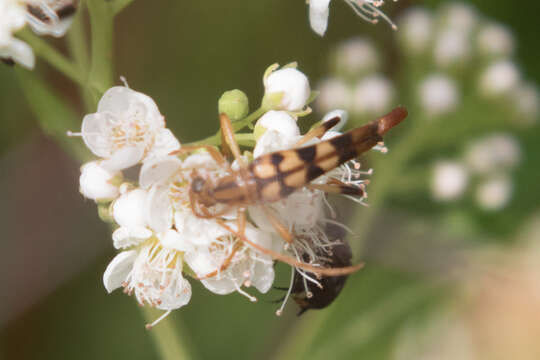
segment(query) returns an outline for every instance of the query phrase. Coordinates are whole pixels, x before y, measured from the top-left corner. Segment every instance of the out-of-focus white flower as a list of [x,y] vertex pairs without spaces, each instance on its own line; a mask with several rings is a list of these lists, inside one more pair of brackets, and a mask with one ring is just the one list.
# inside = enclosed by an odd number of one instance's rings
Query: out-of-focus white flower
[[496,211],[506,206],[511,198],[512,192],[512,183],[509,177],[501,175],[491,178],[478,186],[476,190],[476,199],[479,206],[485,210]]
[[479,83],[480,91],[486,95],[491,96],[498,96],[507,94],[515,89],[519,83],[521,75],[517,66],[512,61],[506,60],[501,60],[490,65],[480,75]]
[[81,167],[80,186],[80,193],[87,198],[97,201],[106,201],[115,199],[119,194],[119,188],[117,185],[120,181],[122,177],[121,173],[108,171],[102,167],[98,161],[93,161],[85,164]]
[[420,84],[418,96],[421,104],[427,114],[431,116],[438,116],[450,112],[455,109],[458,104],[459,98],[457,87],[454,81],[447,76],[440,74],[434,74],[429,76]]
[[103,280],[105,287],[109,293],[122,286],[127,293],[133,293],[141,305],[148,304],[158,309],[170,311],[181,307],[187,304],[191,297],[191,287],[188,281],[182,276],[183,262],[177,251],[163,247],[158,241],[150,241],[137,249],[121,252],[111,262],[104,273]]
[[14,61],[27,68],[32,69],[35,63],[35,58],[32,49],[29,45],[13,36],[13,33],[23,28],[26,24],[26,10],[25,5],[23,2],[16,0],[0,0],[0,58]]
[[323,36],[325,33],[328,25],[329,7],[330,0],[309,0],[309,18],[311,27],[318,35]]
[[34,32],[40,35],[51,35],[56,37],[60,37],[64,35],[70,26],[77,8],[78,0],[24,0],[27,4],[27,19]]
[[339,109],[337,109],[329,112],[324,115],[321,121],[323,123],[324,123],[332,119],[337,117],[340,119],[338,123],[330,129],[335,132],[340,130],[344,127],[348,120],[349,115],[347,111]]
[[473,172],[482,173],[494,172],[512,168],[518,165],[521,159],[521,152],[519,143],[512,135],[506,134],[494,134],[475,141],[469,145],[465,155],[466,162]]
[[536,122],[538,118],[540,111],[540,98],[537,87],[532,84],[528,83],[521,83],[517,88],[512,94],[514,100],[514,104],[517,111],[522,118],[520,121],[526,124],[532,124]]
[[113,232],[113,243],[116,248],[124,248],[139,244],[152,236],[152,231],[147,228],[147,222],[146,218],[148,193],[144,190],[140,189],[135,189],[122,195],[113,203],[112,212],[115,221],[120,227]]
[[409,10],[403,15],[398,23],[400,28],[398,35],[404,44],[404,48],[411,53],[416,54],[420,53],[426,50],[432,39],[433,25],[432,15],[426,10],[421,8],[414,8]]
[[475,10],[471,6],[464,3],[454,2],[447,4],[442,11],[442,15],[444,20],[444,25],[450,28],[470,33],[478,23],[478,16]]
[[281,93],[282,96],[279,106],[275,109],[291,111],[299,111],[304,107],[311,93],[308,77],[295,68],[289,67],[273,71],[268,76],[264,78],[265,96],[270,94]]
[[[217,272],[215,276],[200,280],[206,288],[214,293],[223,295],[237,291],[251,300],[256,301],[254,297],[246,293],[242,288],[253,286],[261,293],[265,293],[270,289],[274,279],[273,261],[270,256],[262,254],[247,245],[239,243],[235,236],[231,234],[227,234],[214,239],[207,246],[198,246],[195,250],[185,253],[185,261],[199,277],[203,277],[214,272],[219,269],[230,256],[234,252],[229,264],[226,269]],[[273,248],[271,236],[267,233],[259,230],[248,224],[245,230],[245,236],[253,242],[266,248]],[[236,231],[236,223],[231,222],[227,225]]]
[[462,196],[468,184],[469,176],[466,167],[460,163],[451,161],[439,161],[434,165],[431,187],[433,197],[437,200],[444,201],[454,200]]
[[440,66],[446,67],[466,61],[471,56],[471,42],[470,35],[465,31],[460,28],[448,28],[441,31],[435,38],[434,53],[435,62]]
[[123,86],[116,86],[107,90],[99,102],[97,112],[93,114],[86,115],[83,120],[81,133],[85,143],[94,154],[106,159],[102,162],[102,166],[111,170],[121,170],[132,166],[147,158],[162,156],[178,149],[180,145],[178,141],[170,131],[165,128],[165,122],[154,101],[146,95]]
[[389,107],[393,99],[395,90],[390,80],[383,76],[378,74],[375,74],[362,79],[355,87],[353,95],[352,105],[352,109],[355,113],[364,115],[367,114],[383,114]]
[[271,110],[264,114],[257,122],[254,128],[254,133],[256,141],[268,130],[278,131],[285,136],[300,136],[300,131],[295,119],[288,113],[284,111],[277,111]]
[[484,26],[480,29],[477,35],[477,45],[481,54],[492,57],[505,56],[511,55],[514,51],[515,44],[513,36],[509,29],[502,25],[493,23]]
[[357,75],[375,70],[379,67],[379,57],[375,48],[371,42],[365,38],[357,37],[348,40],[340,44],[337,48],[335,54],[335,67],[338,72],[342,72],[348,75]]
[[315,101],[316,106],[319,111],[326,112],[338,108],[349,108],[351,95],[351,90],[345,82],[338,78],[330,78],[325,80],[318,86],[319,94]]

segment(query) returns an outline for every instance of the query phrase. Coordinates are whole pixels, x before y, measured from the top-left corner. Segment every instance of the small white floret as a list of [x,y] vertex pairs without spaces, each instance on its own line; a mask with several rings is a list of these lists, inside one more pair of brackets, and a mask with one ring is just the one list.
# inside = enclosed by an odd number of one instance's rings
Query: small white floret
[[393,85],[389,79],[381,75],[376,74],[366,77],[359,82],[354,89],[352,106],[355,113],[363,115],[382,114],[389,108],[394,97],[395,90]]
[[471,143],[466,150],[465,159],[471,170],[477,173],[486,173],[499,171],[503,169],[511,169],[517,166],[521,160],[521,151],[519,143],[516,138],[509,134],[502,133],[487,136]]
[[315,104],[318,110],[322,112],[327,112],[337,108],[343,108],[347,109],[350,108],[350,102],[352,91],[344,81],[338,78],[329,78],[320,83],[318,87],[319,93],[315,101]]
[[469,59],[471,52],[471,42],[470,35],[465,31],[459,28],[448,28],[450,29],[445,29],[435,37],[434,54],[435,61],[439,66],[446,67],[462,63]]
[[339,72],[343,72],[348,75],[357,75],[376,70],[379,65],[379,56],[376,49],[370,41],[364,38],[358,37],[346,41],[340,44],[336,50],[335,54],[336,70]]
[[117,184],[122,176],[119,172],[112,172],[103,168],[98,161],[93,161],[83,165],[81,168],[80,185],[80,193],[87,198],[97,201],[106,201],[115,199],[119,194],[119,188]]
[[0,58],[12,60],[27,68],[32,69],[35,63],[35,58],[32,49],[29,45],[13,36],[14,33],[23,28],[26,24],[26,10],[25,5],[23,2],[12,0],[2,0],[0,3]]
[[311,93],[309,81],[305,74],[294,68],[290,67],[274,71],[264,79],[265,95],[278,93],[282,93],[282,97],[279,106],[279,110],[296,111],[302,110],[306,103]]
[[509,29],[502,25],[494,23],[483,26],[477,34],[477,45],[481,54],[491,57],[508,56],[514,52],[515,44],[513,36]]
[[288,113],[284,111],[277,111],[271,110],[264,114],[257,122],[254,129],[254,132],[257,140],[268,130],[276,131],[285,136],[300,136],[300,130],[295,119]]
[[482,93],[489,96],[499,96],[508,94],[518,86],[521,76],[518,67],[512,62],[508,60],[501,60],[490,65],[481,73],[479,81],[479,86]]
[[466,167],[460,163],[449,161],[441,161],[436,163],[433,172],[431,187],[433,197],[437,200],[444,201],[454,200],[462,196],[467,187],[469,176]]
[[407,11],[398,22],[400,30],[399,30],[398,35],[403,42],[405,50],[413,54],[417,54],[426,50],[431,41],[433,33],[433,22],[432,15],[427,10],[420,8],[414,8]]
[[458,104],[459,96],[456,84],[452,79],[444,75],[438,74],[428,76],[420,85],[419,92],[419,100],[425,112],[430,116],[439,116],[450,112],[454,110]]
[[506,176],[498,176],[494,178],[491,178],[479,185],[476,191],[476,199],[479,206],[485,210],[489,210],[492,211],[499,210],[507,205],[511,198],[512,192],[512,181]]

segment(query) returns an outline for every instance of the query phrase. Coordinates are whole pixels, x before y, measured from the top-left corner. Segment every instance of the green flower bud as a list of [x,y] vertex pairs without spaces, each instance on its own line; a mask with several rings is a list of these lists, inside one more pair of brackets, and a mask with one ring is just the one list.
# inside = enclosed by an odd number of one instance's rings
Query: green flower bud
[[220,98],[218,102],[218,107],[219,113],[225,113],[232,121],[236,121],[241,119],[248,115],[249,107],[248,98],[246,94],[240,90],[236,89],[234,90],[226,91]]

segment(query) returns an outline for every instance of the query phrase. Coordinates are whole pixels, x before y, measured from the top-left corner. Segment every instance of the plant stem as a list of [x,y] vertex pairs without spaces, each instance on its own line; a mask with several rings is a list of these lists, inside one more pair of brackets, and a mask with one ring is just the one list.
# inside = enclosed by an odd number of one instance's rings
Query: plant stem
[[[160,359],[165,360],[188,360],[191,358],[186,350],[186,347],[182,340],[183,338],[181,331],[173,326],[173,322],[169,320],[170,321],[162,321],[156,326],[149,331],[149,333],[152,338],[157,351],[160,355]],[[150,323],[160,316],[160,312],[147,306],[143,306],[141,311],[146,321]]]
[[122,11],[122,10],[133,2],[133,0],[113,0],[112,3],[112,8],[114,15],[116,15]]
[[88,80],[96,105],[98,100],[105,91],[112,86],[113,82],[112,44],[113,36],[113,22],[114,16],[112,7],[110,2],[102,0],[89,0],[87,3],[90,17],[91,31],[91,62]]
[[86,86],[86,78],[78,71],[77,67],[56,49],[48,44],[48,43],[34,34],[29,29],[25,29],[18,33],[18,36],[30,45],[34,51],[36,55],[44,60],[58,71],[82,87]]

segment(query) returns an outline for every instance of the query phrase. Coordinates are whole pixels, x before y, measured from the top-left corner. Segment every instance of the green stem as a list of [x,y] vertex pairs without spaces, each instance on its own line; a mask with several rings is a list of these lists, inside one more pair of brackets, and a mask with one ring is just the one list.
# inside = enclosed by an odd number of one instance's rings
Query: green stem
[[45,41],[31,32],[29,29],[25,29],[18,33],[19,37],[30,45],[37,56],[44,60],[58,71],[76,83],[83,87],[86,85],[86,79],[79,71],[75,65],[53,47],[51,46]]
[[113,32],[113,22],[114,16],[112,7],[110,2],[102,0],[89,0],[87,3],[90,17],[91,31],[91,62],[88,79],[94,100],[95,104],[105,91],[113,85],[113,67],[112,58],[113,52],[112,48]]
[[[242,119],[232,123],[232,125],[234,132],[238,131],[245,127],[250,125],[264,114],[267,110],[262,107],[260,107],[252,113],[246,117]],[[198,145],[202,144],[211,145],[221,145],[221,129],[216,134],[208,137],[199,141],[193,142],[185,145]]]
[[114,15],[116,15],[122,11],[122,10],[133,2],[133,0],[113,0],[112,3],[112,8]]
[[[149,331],[149,333],[152,338],[157,351],[160,355],[160,359],[165,360],[189,360],[191,357],[186,350],[188,348],[182,340],[184,337],[180,330],[173,326],[173,322],[169,320],[162,321]],[[163,313],[147,306],[143,306],[141,311],[145,319],[148,323],[152,322]]]

